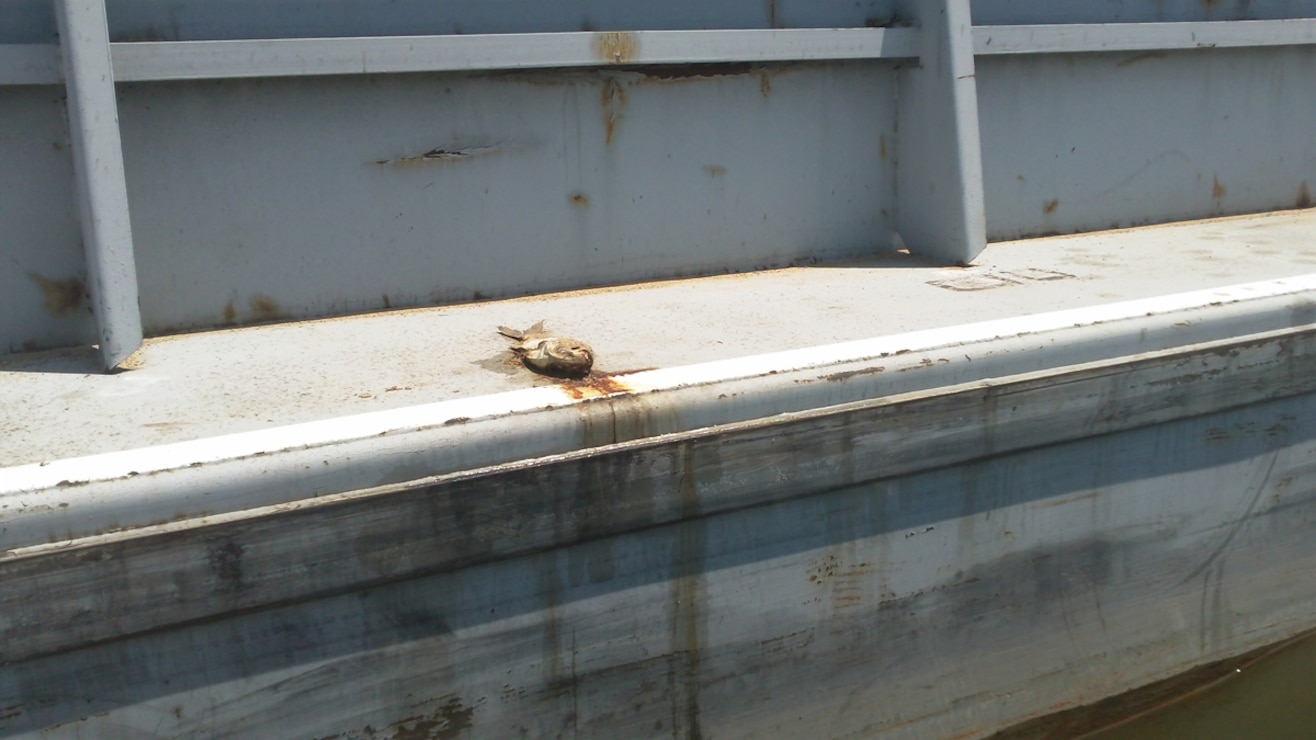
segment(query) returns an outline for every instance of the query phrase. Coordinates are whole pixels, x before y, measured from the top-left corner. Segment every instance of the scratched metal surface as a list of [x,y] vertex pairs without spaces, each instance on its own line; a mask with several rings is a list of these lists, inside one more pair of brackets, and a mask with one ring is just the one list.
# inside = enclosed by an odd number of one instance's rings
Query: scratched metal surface
[[1307,122],[1316,118],[1316,47],[1278,47],[1270,50],[1230,49],[1051,55],[1030,58],[986,56],[977,59],[988,234],[991,241],[1050,233],[1068,233],[1195,218],[1311,206],[1316,188],[1316,139],[1309,134]]
[[[1032,714],[1075,705],[1310,628],[1316,597],[1316,539],[1310,536],[1316,509],[1316,397],[1308,396],[993,457],[904,478],[860,483],[819,495],[705,517],[433,576],[146,634],[0,667],[0,737],[35,737],[43,727],[66,735],[357,737],[977,737]],[[231,581],[270,565],[238,551],[214,563]],[[723,456],[708,473],[727,480],[774,461]],[[824,487],[845,470],[813,468],[808,483]],[[369,541],[343,544],[375,568]],[[685,480],[692,498],[701,481]]]

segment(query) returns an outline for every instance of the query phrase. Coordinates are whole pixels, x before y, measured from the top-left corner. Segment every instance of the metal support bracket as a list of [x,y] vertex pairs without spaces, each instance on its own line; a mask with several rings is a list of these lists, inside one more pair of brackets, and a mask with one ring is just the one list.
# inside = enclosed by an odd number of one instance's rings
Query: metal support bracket
[[967,264],[986,247],[986,231],[981,148],[979,136],[973,33],[968,0],[918,0],[916,7],[921,21],[919,66],[902,70],[899,77],[897,193],[896,229],[911,252],[946,263]]
[[115,367],[140,346],[143,338],[124,166],[104,0],[54,0],[59,29],[77,193],[87,263],[90,298],[98,326],[101,358],[107,369]]

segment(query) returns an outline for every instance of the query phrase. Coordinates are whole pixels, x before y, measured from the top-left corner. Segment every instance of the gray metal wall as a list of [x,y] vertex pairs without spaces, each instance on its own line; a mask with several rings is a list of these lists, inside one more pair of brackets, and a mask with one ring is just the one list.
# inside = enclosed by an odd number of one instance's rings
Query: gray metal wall
[[[1079,4],[976,2],[972,9],[979,24],[1058,23],[1028,54],[1002,54],[978,43],[976,104],[913,110],[951,89],[919,89],[920,67],[903,51],[874,51],[883,58],[493,72],[441,72],[119,82],[118,93],[143,326],[150,333],[450,302],[866,255],[890,249],[899,231],[914,250],[954,261],[965,247],[946,248],[936,230],[948,217],[940,199],[960,200],[955,179],[925,190],[920,175],[981,157],[982,188],[965,187],[965,199],[985,198],[986,239],[1006,238],[1306,206],[1316,182],[1316,140],[1306,130],[1316,111],[1316,25],[1208,30],[1240,48],[1184,49],[1194,42],[1154,40],[1129,51],[1102,51],[1108,43],[1052,43],[1102,27],[1073,25],[1098,21],[1203,21],[1316,15],[1314,2],[1193,3],[1148,1]],[[88,278],[71,182],[73,171],[62,88],[30,81],[58,78],[58,58],[44,54],[56,33],[46,0],[6,0],[0,33],[0,176],[0,352],[89,343],[97,339],[85,295]],[[115,39],[195,39],[415,33],[906,25],[934,3],[775,3],[551,4],[511,13],[506,5],[405,3],[383,14],[367,3],[316,4],[316,11],[289,4],[110,2],[110,36]],[[1267,46],[1267,37],[1296,29],[1291,45]]]
[[1038,234],[1079,232],[1196,218],[1311,206],[1316,180],[1316,46],[1264,48],[979,57],[978,76],[988,237],[997,241]]
[[[548,469],[515,470],[412,497],[405,531],[452,530],[453,536],[386,537],[380,527],[402,516],[396,500],[366,501],[353,512],[274,514],[214,531],[176,532],[47,553],[33,566],[6,562],[6,575],[24,594],[48,581],[45,598],[27,608],[79,615],[58,631],[27,614],[6,628],[76,643],[79,633],[129,628],[141,612],[272,599],[271,604],[6,663],[0,669],[0,737],[152,735],[226,737],[979,737],[1020,718],[1086,702],[1311,628],[1316,502],[1316,396],[1307,395],[1039,447],[1012,449],[1028,425],[998,423],[997,408],[1037,412],[1044,427],[1073,428],[1074,418],[1045,413],[1045,397],[1064,390],[1042,385],[1040,395],[1006,393],[979,415],[946,411],[941,423],[1013,450],[905,476],[868,479],[863,471],[881,470],[886,434],[907,441],[906,468],[943,455],[945,434],[915,434],[935,413],[852,414],[837,426],[766,428],[709,445],[690,440],[604,462],[560,461]],[[1099,379],[1102,391],[1084,390],[1081,417],[1124,427],[1168,411],[1197,362],[1183,362],[1166,371],[1177,382],[1137,387],[1154,401],[1123,406],[1132,384]],[[818,493],[710,514],[720,494],[759,496],[774,488]],[[271,582],[303,590],[325,589],[346,576],[366,580],[357,589],[291,604]],[[91,604],[70,574],[90,569],[116,587]],[[563,546],[490,562],[508,548],[527,548],[550,528]],[[483,564],[437,573],[429,569],[435,556]],[[1208,376],[1211,389],[1233,398],[1238,385],[1229,376]],[[610,534],[613,528],[673,519],[681,521]],[[4,646],[11,656],[33,646],[16,638]]]

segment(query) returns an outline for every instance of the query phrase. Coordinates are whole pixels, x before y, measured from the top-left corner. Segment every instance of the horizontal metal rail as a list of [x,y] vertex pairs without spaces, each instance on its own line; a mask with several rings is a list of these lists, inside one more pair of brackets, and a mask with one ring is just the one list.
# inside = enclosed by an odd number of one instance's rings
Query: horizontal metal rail
[[[371,37],[111,43],[116,81],[140,81],[584,67],[599,66],[909,58],[918,56],[917,28],[834,28],[542,33],[453,36]],[[981,26],[972,29],[975,55],[1143,51],[1316,44],[1316,18],[1252,21]],[[0,85],[57,84],[62,81],[57,45],[10,44],[0,46]]]
[[1316,44],[1316,19],[1281,19],[1283,20],[1043,25],[982,26],[974,28],[974,51],[975,55],[1177,50],[1225,47],[1255,47]]
[[[590,32],[441,36],[289,39],[117,43],[111,45],[116,81],[152,81],[201,79],[584,67],[596,66],[828,60],[917,57],[917,29],[842,28],[831,29]],[[55,47],[23,45],[0,55],[0,84],[50,84],[59,82]]]

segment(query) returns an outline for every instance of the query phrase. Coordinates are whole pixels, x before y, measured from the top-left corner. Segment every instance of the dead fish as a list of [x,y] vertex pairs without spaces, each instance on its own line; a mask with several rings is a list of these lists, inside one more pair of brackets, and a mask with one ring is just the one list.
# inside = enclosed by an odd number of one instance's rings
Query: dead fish
[[543,320],[526,330],[520,331],[503,326],[498,327],[498,333],[518,341],[510,348],[522,358],[523,363],[532,370],[543,374],[555,376],[580,377],[588,374],[594,361],[594,352],[587,344],[575,339],[556,336],[545,330]]

